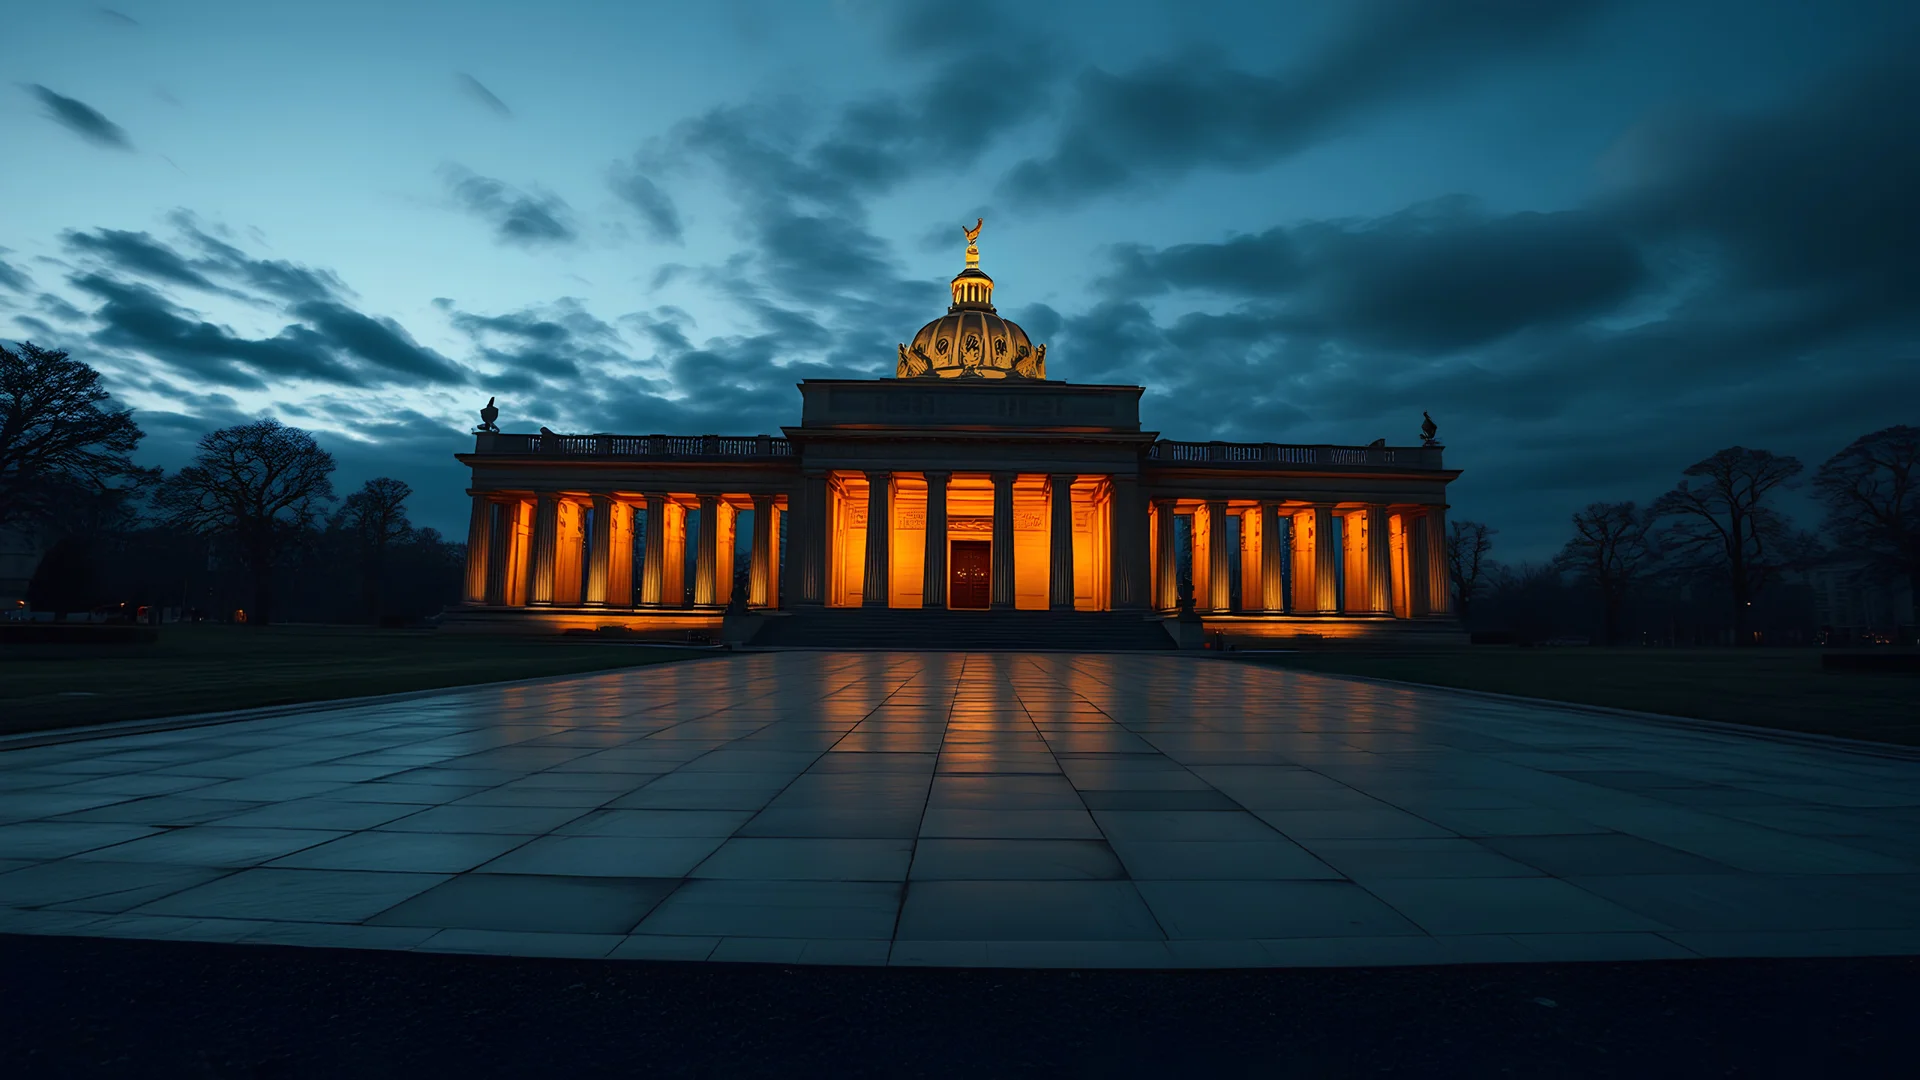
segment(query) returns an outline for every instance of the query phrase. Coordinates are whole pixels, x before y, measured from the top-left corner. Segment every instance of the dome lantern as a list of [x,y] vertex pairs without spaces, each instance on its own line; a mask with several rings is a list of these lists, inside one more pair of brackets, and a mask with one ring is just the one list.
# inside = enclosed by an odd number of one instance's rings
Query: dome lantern
[[993,279],[980,269],[977,240],[984,221],[978,218],[973,228],[963,228],[967,241],[965,268],[951,281],[952,302],[948,314],[923,326],[910,344],[900,344],[896,378],[930,378],[1045,379],[1045,345],[1034,345],[1020,326],[998,316],[992,304]]

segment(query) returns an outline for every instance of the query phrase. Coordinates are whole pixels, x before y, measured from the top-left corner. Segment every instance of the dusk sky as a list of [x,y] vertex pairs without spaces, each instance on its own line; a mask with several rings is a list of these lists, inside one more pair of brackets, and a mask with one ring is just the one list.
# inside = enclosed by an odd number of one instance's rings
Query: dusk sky
[[1810,469],[1859,434],[1920,418],[1920,5],[1910,0],[1450,0],[1446,2],[912,3],[883,0],[716,0],[694,3],[129,0],[113,6],[13,0],[0,18],[10,80],[0,89],[0,337],[62,349],[94,365],[147,432],[142,460],[174,468],[205,430],[266,414],[315,431],[340,462],[340,493],[383,473],[411,483],[413,519],[464,540],[466,471],[453,460],[491,394],[507,431],[756,434],[799,422],[799,378],[891,376],[896,345],[942,311],[973,219],[1000,309],[1047,345],[1051,379],[1144,384],[1145,423],[1171,439],[1412,444],[1429,409],[1456,469],[1451,516],[1489,522],[1504,559],[1545,558],[1562,544],[1570,512],[1597,498],[1652,500],[1690,463],[1733,443],[1801,456]]

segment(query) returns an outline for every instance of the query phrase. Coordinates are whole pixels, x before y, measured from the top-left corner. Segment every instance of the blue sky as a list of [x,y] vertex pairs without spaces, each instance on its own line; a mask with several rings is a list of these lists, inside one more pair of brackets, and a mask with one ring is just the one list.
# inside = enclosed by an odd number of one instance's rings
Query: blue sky
[[1597,498],[1653,499],[1690,463],[1735,442],[1820,461],[1860,433],[1920,419],[1919,112],[1915,5],[1895,2],[1490,0],[1439,2],[929,4],[896,0],[610,4],[128,2],[17,5],[4,17],[11,75],[0,108],[13,166],[0,174],[0,336],[68,350],[98,367],[148,432],[145,459],[176,466],[205,429],[264,414],[315,430],[341,462],[341,490],[384,472],[413,484],[415,519],[458,535],[464,516],[459,450],[479,404],[497,394],[507,429],[754,434],[796,421],[799,377],[890,375],[895,345],[943,309],[964,222],[986,217],[981,246],[1003,310],[1048,344],[1054,379],[1144,383],[1146,421],[1172,438],[1407,443],[1431,409],[1458,468],[1453,513],[1501,528],[1499,555],[1540,558],[1560,546],[1570,512]]

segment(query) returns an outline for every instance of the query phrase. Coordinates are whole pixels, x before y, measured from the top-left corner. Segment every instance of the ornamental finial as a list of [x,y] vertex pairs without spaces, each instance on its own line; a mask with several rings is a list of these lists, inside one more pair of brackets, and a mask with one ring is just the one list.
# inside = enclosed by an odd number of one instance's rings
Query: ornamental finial
[[978,269],[979,264],[979,252],[977,246],[977,240],[983,224],[983,218],[977,218],[975,227],[970,228],[962,227],[967,239],[966,258],[966,267]]

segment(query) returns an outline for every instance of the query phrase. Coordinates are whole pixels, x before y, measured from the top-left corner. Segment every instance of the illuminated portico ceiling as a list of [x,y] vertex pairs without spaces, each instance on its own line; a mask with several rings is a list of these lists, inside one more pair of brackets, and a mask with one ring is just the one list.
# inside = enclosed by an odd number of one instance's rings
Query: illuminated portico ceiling
[[978,236],[984,223],[978,219],[974,228],[964,229],[967,239],[966,266],[951,282],[952,303],[947,314],[923,326],[910,344],[900,344],[896,378],[964,378],[1044,380],[1046,345],[1034,345],[1020,325],[999,317],[992,304],[993,279],[979,268]]

